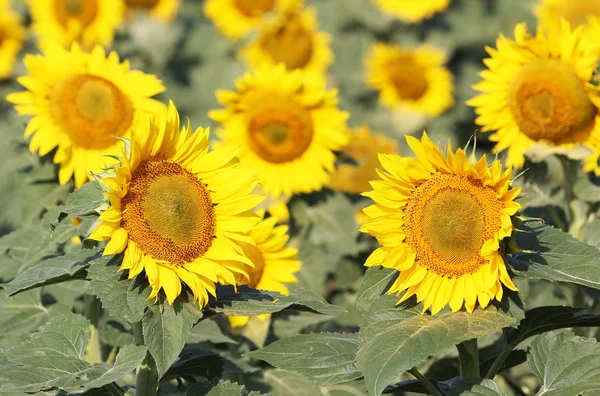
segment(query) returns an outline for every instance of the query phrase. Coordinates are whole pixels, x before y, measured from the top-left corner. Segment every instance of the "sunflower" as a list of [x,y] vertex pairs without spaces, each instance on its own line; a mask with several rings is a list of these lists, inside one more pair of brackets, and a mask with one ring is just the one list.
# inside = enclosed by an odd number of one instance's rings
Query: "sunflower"
[[424,301],[424,310],[429,309],[435,314],[448,304],[455,313],[464,305],[468,312],[473,312],[477,300],[483,309],[494,299],[501,301],[503,294],[503,285],[512,290],[517,290],[509,276],[500,248],[500,242],[511,235],[513,228],[511,217],[521,206],[514,200],[520,192],[520,188],[510,189],[511,167],[502,173],[501,163],[497,159],[489,168],[485,155],[476,163],[470,164],[463,150],[459,148],[454,154],[449,147],[446,157],[424,133],[421,141],[413,137],[407,137],[407,142],[418,158],[402,157],[390,154],[380,154],[380,160],[385,172],[377,171],[382,179],[371,183],[374,190],[363,194],[376,202],[363,210],[369,219],[360,230],[375,236],[382,246],[374,251],[364,265],[368,267],[380,265],[401,272],[387,294],[405,292],[399,303],[416,294],[418,302]]
[[444,11],[450,5],[450,0],[423,0],[419,1],[409,0],[374,0],[375,2],[383,12],[391,15],[406,23],[419,23],[425,19],[430,18],[436,13]]
[[[286,246],[289,239],[288,226],[284,225],[276,225],[278,219],[270,217],[261,221],[249,234],[256,244],[240,243],[246,256],[253,262],[254,267],[247,267],[249,278],[239,284],[246,284],[255,289],[279,292],[284,295],[288,295],[289,291],[286,284],[296,283],[297,279],[294,275],[301,267],[301,261],[297,260],[298,249]],[[244,316],[229,316],[232,327],[239,327],[245,325],[251,317]],[[258,317],[264,320],[271,315],[259,315]]]
[[349,144],[341,150],[342,155],[349,157],[358,163],[357,165],[345,164],[340,164],[332,175],[328,186],[333,189],[345,192],[359,194],[371,188],[369,182],[377,178],[377,173],[376,169],[379,164],[378,153],[393,154],[398,154],[397,142],[380,133],[371,133],[367,126],[362,126],[359,128],[349,132],[350,135]]
[[239,39],[245,36],[262,25],[272,16],[290,11],[298,8],[303,4],[304,0],[206,0],[204,4],[204,12],[207,18],[212,20],[218,30],[229,39]]
[[79,42],[85,49],[90,49],[96,44],[108,45],[112,42],[115,29],[122,21],[124,9],[123,0],[28,0],[33,23],[32,31],[40,37],[40,47],[45,48],[51,43],[56,42],[68,49],[73,42]]
[[256,38],[241,50],[241,54],[253,68],[257,68],[265,64],[272,65],[283,62],[288,70],[301,69],[304,73],[312,74],[313,78],[322,78],[333,61],[333,54],[330,48],[331,38],[329,34],[318,31],[316,12],[312,7],[283,14],[271,23],[264,26]]
[[130,13],[138,11],[141,11],[147,14],[153,19],[165,22],[169,22],[174,20],[181,4],[181,0],[125,0],[125,4],[128,12]]
[[100,179],[111,205],[100,217],[101,222],[88,238],[99,241],[110,240],[104,250],[103,255],[124,253],[120,270],[127,269],[130,280],[144,270],[152,288],[151,298],[157,296],[162,288],[170,304],[182,291],[182,282],[188,286],[201,307],[206,305],[209,293],[215,297],[215,283],[237,285],[236,276],[248,277],[248,266],[254,266],[238,243],[254,244],[247,233],[259,223],[260,217],[251,211],[264,197],[250,194],[257,184],[254,170],[240,168],[234,150],[225,149],[208,152],[209,132],[202,128],[192,131],[189,125],[180,128],[179,115],[172,102],[153,117],[147,117],[138,123],[132,133],[129,153],[122,152],[122,161],[111,176]]
[[589,21],[590,17],[600,17],[600,0],[540,0],[534,9],[540,25],[546,28],[560,28],[561,19],[565,19],[573,28],[586,25]]
[[384,106],[391,109],[400,108],[431,116],[438,116],[454,104],[453,94],[454,90],[451,73],[443,66],[446,60],[446,56],[443,52],[428,45],[423,45],[413,49],[377,43],[366,61],[367,72],[366,77],[367,84],[380,93],[380,103]]
[[0,0],[0,80],[10,77],[12,73],[13,68],[16,58],[22,47],[26,32],[21,23],[20,15],[8,8],[8,2]]
[[493,152],[499,152],[508,148],[508,164],[521,168],[524,163],[524,154],[531,146],[538,143],[561,149],[569,149],[576,145],[589,146],[600,131],[600,121],[598,117],[600,102],[596,87],[590,84],[599,56],[597,47],[586,40],[582,40],[582,27],[572,30],[564,20],[560,30],[550,29],[548,36],[539,28],[536,37],[528,35],[525,23],[515,26],[515,41],[500,36],[497,41],[497,49],[487,48],[491,57],[484,61],[489,69],[481,73],[483,81],[472,87],[483,93],[468,101],[468,105],[473,106],[478,117],[475,122],[482,127],[483,131],[496,131],[489,139],[497,143]]
[[247,166],[258,170],[262,187],[266,193],[275,198],[319,190],[329,179],[330,174],[334,169],[336,157],[333,151],[342,148],[348,141],[345,122],[349,115],[337,108],[337,91],[325,91],[322,85],[305,79],[300,70],[288,71],[282,63],[276,66],[266,66],[244,76],[236,82],[237,91],[220,91],[216,94],[220,102],[226,108],[209,112],[209,117],[224,126],[217,134],[225,146],[241,146],[239,158]]
[[101,46],[96,46],[91,53],[84,53],[75,42],[70,52],[57,45],[50,45],[42,55],[26,55],[24,62],[30,74],[17,80],[29,90],[8,95],[7,100],[15,104],[19,114],[33,116],[24,132],[26,137],[32,136],[30,150],[44,156],[57,147],[53,162],[60,164],[59,183],[66,184],[74,174],[76,188],[88,181],[89,172],[102,172],[108,158],[99,154],[120,154],[120,142],[115,138],[127,138],[136,119],[144,113],[151,114],[164,105],[149,98],[165,90],[162,82],[155,76],[130,69],[127,61],[120,63],[117,53],[112,52],[107,56]]

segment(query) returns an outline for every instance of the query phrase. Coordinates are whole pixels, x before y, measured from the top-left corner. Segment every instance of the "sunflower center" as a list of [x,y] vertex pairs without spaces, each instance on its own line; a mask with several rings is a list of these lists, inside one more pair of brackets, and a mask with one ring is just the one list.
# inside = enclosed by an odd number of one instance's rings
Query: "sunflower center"
[[278,105],[266,106],[250,117],[249,130],[250,146],[255,153],[268,162],[277,163],[288,162],[300,157],[310,145],[313,135],[313,124],[309,114],[298,106],[289,103],[286,105],[282,104]]
[[511,83],[508,92],[508,101],[510,110],[521,131],[534,140],[547,140],[557,144],[582,142],[586,140],[593,128],[597,110],[588,97],[584,84],[571,66],[559,60],[553,59],[537,59],[526,64]]
[[95,19],[98,9],[98,0],[54,0],[54,9],[57,20],[62,26],[67,27],[69,20],[76,19],[82,26],[87,26]]
[[134,113],[133,105],[124,93],[111,82],[103,78],[90,75],[77,75],[68,78],[56,84],[49,96],[50,112],[53,118],[63,131],[67,133],[75,145],[88,149],[102,149],[115,144],[115,137],[123,136],[132,124]]
[[484,186],[480,181],[457,175],[437,174],[418,187],[409,200],[405,213],[406,217],[403,229],[407,236],[406,240],[416,254],[417,261],[438,275],[452,278],[477,271],[485,262],[479,253],[485,241],[494,238],[501,226],[501,210],[504,206],[496,197],[496,193],[492,188]]
[[161,0],[125,0],[126,5],[133,8],[134,7],[145,8],[150,9],[156,6],[160,1]]
[[237,9],[243,14],[249,17],[259,17],[263,14],[273,9],[276,0],[234,0],[234,4]]
[[305,67],[311,59],[313,51],[313,41],[310,32],[304,25],[298,16],[293,16],[287,20],[285,24],[275,31],[268,32],[261,38],[260,45],[270,56],[275,63],[284,63],[287,69],[291,70]]
[[245,254],[250,260],[254,264],[254,268],[250,267],[246,267],[249,277],[249,281],[248,285],[252,288],[256,289],[261,279],[264,272],[265,266],[265,261],[263,256],[259,249],[255,246],[243,242],[239,242]]
[[428,88],[428,82],[423,68],[415,63],[414,59],[410,56],[399,59],[388,70],[390,80],[398,96],[403,99],[412,100],[418,100],[424,95]]
[[560,15],[570,23],[573,28],[585,24],[590,16],[600,16],[600,0],[571,0],[563,2],[558,11]]
[[205,254],[211,246],[215,233],[215,217],[211,197],[205,185],[193,174],[176,163],[157,158],[150,158],[142,163],[133,174],[128,191],[122,202],[123,208],[122,226],[127,230],[131,239],[139,246],[142,251],[157,260],[162,260],[177,264],[191,262]]

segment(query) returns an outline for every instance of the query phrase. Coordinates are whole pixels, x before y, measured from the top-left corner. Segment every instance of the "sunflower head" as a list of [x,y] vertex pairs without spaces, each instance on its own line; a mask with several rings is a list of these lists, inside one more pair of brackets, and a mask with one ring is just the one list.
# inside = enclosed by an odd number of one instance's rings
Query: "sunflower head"
[[319,32],[316,17],[316,12],[312,7],[303,9],[297,9],[282,14],[276,19],[262,27],[258,36],[245,47],[241,52],[252,68],[257,68],[263,65],[275,65],[282,62],[288,70],[300,69],[317,77],[323,76],[333,60],[333,54],[330,48],[331,37],[327,33]]
[[368,85],[379,92],[381,105],[392,109],[401,108],[432,116],[438,116],[446,110],[454,103],[453,96],[454,89],[451,74],[444,66],[446,55],[438,49],[425,45],[412,49],[379,43],[377,43],[366,60],[366,81]]
[[401,271],[388,293],[398,294],[405,291],[399,303],[414,295],[434,314],[448,304],[454,312],[464,306],[468,312],[472,312],[477,302],[484,308],[493,300],[502,300],[504,286],[512,290],[517,290],[508,274],[506,265],[500,249],[500,242],[511,235],[514,227],[511,218],[521,206],[514,201],[521,189],[510,189],[511,167],[504,172],[498,159],[489,168],[485,155],[477,162],[471,165],[462,149],[444,154],[424,134],[421,141],[407,136],[407,142],[418,158],[401,157],[391,154],[380,154],[380,162],[385,171],[378,171],[381,180],[371,182],[373,190],[363,194],[376,202],[363,210],[369,219],[360,230],[375,236],[382,246],[374,251],[366,261],[365,266],[379,265]]
[[522,168],[524,162],[524,154],[535,142],[566,149],[579,145],[590,145],[600,131],[598,119],[598,107],[600,103],[596,88],[590,84],[599,57],[598,46],[585,39],[581,27],[572,30],[564,20],[559,30],[551,29],[546,33],[539,28],[535,37],[528,34],[524,24],[516,25],[514,41],[501,35],[497,41],[497,49],[487,48],[491,58],[484,60],[489,69],[481,73],[484,80],[473,87],[481,93],[466,103],[474,107],[478,117],[476,121],[484,131],[496,131],[489,139],[498,142],[494,150],[498,152],[508,148],[508,163]]
[[233,40],[242,38],[265,23],[271,18],[276,15],[284,13],[297,9],[303,4],[304,0],[206,0],[204,4],[204,12],[207,18],[212,20],[218,30],[228,38]]
[[600,17],[600,0],[539,0],[535,8],[535,13],[541,26],[548,28],[560,28],[561,19],[566,20],[573,28],[586,25],[589,21],[591,17]]
[[387,138],[383,133],[372,133],[367,126],[363,125],[355,130],[348,131],[350,136],[348,145],[341,149],[342,155],[350,158],[356,162],[356,165],[347,163],[338,165],[328,184],[330,188],[345,192],[359,194],[371,188],[369,182],[377,177],[377,173],[376,169],[379,165],[378,153],[389,154],[398,154],[397,141]]
[[130,153],[123,152],[121,164],[114,168],[114,173],[100,179],[111,206],[100,215],[100,223],[88,238],[99,241],[108,240],[103,255],[124,253],[121,270],[128,269],[130,279],[144,271],[152,288],[151,298],[157,296],[161,289],[165,292],[168,301],[172,303],[181,292],[183,284],[187,285],[201,306],[206,305],[209,294],[215,296],[215,283],[237,285],[238,277],[247,279],[253,264],[239,244],[256,244],[247,234],[261,219],[251,211],[264,197],[249,194],[257,185],[254,171],[240,168],[235,157],[235,150],[222,149],[208,152],[209,132],[201,128],[193,132],[189,125],[181,127],[177,111],[171,103],[167,108],[137,124],[131,136]]
[[450,0],[423,0],[419,1],[409,0],[374,0],[381,10],[381,11],[394,17],[406,23],[418,23],[424,20],[432,17],[436,13],[444,11],[450,5]]
[[224,109],[211,111],[209,116],[224,127],[217,132],[224,146],[241,146],[239,158],[245,165],[258,170],[262,186],[265,192],[273,197],[288,196],[294,193],[317,191],[327,182],[335,164],[335,155],[333,151],[342,148],[348,141],[345,124],[348,114],[338,110],[337,91],[325,91],[321,84],[308,80],[299,70],[289,72],[282,63],[276,66],[265,66],[252,74],[248,74],[236,82],[237,91],[219,91],[217,96]]
[[74,42],[78,42],[85,48],[91,49],[95,44],[107,45],[112,42],[115,30],[122,21],[124,9],[123,0],[28,0],[33,21],[32,28],[34,33],[39,36],[39,43],[42,48],[46,48],[50,44],[56,42],[67,48]]
[[132,13],[140,11],[145,14],[146,14],[151,18],[160,21],[169,22],[175,19],[178,10],[181,4],[181,0],[125,0],[126,12]]
[[22,47],[22,44],[25,39],[26,31],[22,24],[20,16],[15,12],[8,8],[8,4],[4,4],[0,0],[0,80],[10,77],[17,57]]
[[[298,252],[296,248],[286,246],[289,239],[288,225],[277,225],[277,218],[270,217],[261,221],[250,233],[250,237],[254,240],[255,244],[242,243],[241,245],[245,254],[255,266],[247,268],[249,277],[240,283],[246,284],[255,289],[279,292],[284,295],[288,295],[289,291],[286,285],[296,283],[297,279],[294,275],[301,267],[301,262],[297,258]],[[229,317],[232,327],[238,327],[246,324],[251,317],[239,316]],[[271,315],[262,315],[258,318],[265,319]]]
[[74,175],[77,188],[86,182],[91,172],[98,173],[107,165],[108,157],[98,154],[120,154],[120,142],[115,138],[128,138],[136,119],[145,114],[151,114],[164,105],[150,98],[164,90],[163,83],[154,76],[131,70],[128,61],[121,63],[115,51],[107,55],[99,45],[90,53],[83,52],[76,43],[69,52],[56,44],[49,46],[42,55],[26,55],[24,62],[31,74],[20,78],[19,82],[29,90],[8,95],[7,100],[15,104],[19,114],[33,116],[25,131],[25,137],[31,137],[30,150],[45,155],[57,148],[53,162],[60,164],[59,181],[64,185]]

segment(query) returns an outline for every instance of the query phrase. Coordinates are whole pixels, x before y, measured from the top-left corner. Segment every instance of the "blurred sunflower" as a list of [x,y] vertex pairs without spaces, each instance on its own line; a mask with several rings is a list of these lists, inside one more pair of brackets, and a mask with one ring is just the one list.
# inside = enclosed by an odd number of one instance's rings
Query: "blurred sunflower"
[[446,55],[441,51],[430,46],[424,45],[411,49],[380,43],[376,43],[366,62],[367,71],[366,76],[366,83],[380,93],[380,103],[389,109],[401,108],[432,116],[438,116],[454,104],[453,94],[454,90],[452,74],[443,66],[446,60]]
[[223,126],[218,135],[225,146],[241,146],[239,158],[247,166],[258,170],[262,188],[268,194],[276,198],[297,193],[305,193],[321,189],[334,169],[336,157],[333,151],[338,150],[347,144],[346,121],[348,114],[338,109],[337,90],[325,91],[322,85],[304,79],[300,70],[289,72],[283,64],[258,69],[254,74],[248,74],[236,81],[237,91],[217,91],[218,102],[226,108],[209,112],[209,117]]
[[126,11],[130,13],[140,11],[147,14],[151,18],[160,21],[169,22],[174,20],[181,4],[181,0],[125,0]]
[[540,25],[546,28],[560,28],[561,18],[569,22],[572,28],[585,25],[589,20],[591,16],[600,17],[600,0],[539,0],[535,8],[535,13],[538,19]]
[[21,22],[20,16],[9,8],[9,2],[6,0],[0,0],[0,80],[11,77],[16,58],[20,51],[26,35],[26,31]]
[[67,49],[73,43],[78,41],[84,49],[90,49],[96,44],[108,45],[112,42],[115,29],[122,21],[124,9],[123,0],[27,0],[30,6],[30,10],[33,22],[32,27],[33,32],[39,36],[39,44],[41,48],[45,48],[51,43],[57,42]]
[[121,153],[120,142],[115,138],[128,138],[135,120],[144,113],[151,114],[164,105],[150,97],[164,91],[163,83],[155,76],[130,69],[127,61],[120,63],[117,52],[112,52],[107,56],[101,46],[96,46],[91,53],[82,52],[78,44],[74,44],[70,52],[55,44],[49,46],[42,55],[26,55],[24,61],[30,75],[17,79],[28,90],[8,95],[7,100],[15,104],[19,114],[33,116],[25,131],[25,137],[31,136],[30,150],[43,156],[55,149],[54,162],[60,164],[59,177],[60,184],[66,184],[74,174],[76,188],[87,182],[90,172],[99,173],[106,165],[107,155]]
[[330,48],[331,37],[326,33],[318,31],[316,12],[312,7],[281,14],[278,19],[264,26],[257,37],[241,50],[241,54],[248,62],[253,69],[266,65],[274,65],[283,62],[288,70],[301,69],[304,73],[311,74],[312,78],[322,78],[333,61],[333,54]]
[[473,106],[478,117],[475,122],[482,127],[482,131],[496,131],[489,139],[497,143],[493,152],[499,152],[508,148],[508,164],[523,167],[525,151],[538,142],[555,148],[570,149],[576,144],[589,146],[600,131],[600,121],[598,117],[600,102],[596,87],[590,83],[599,57],[597,46],[582,37],[582,27],[572,30],[564,20],[560,30],[551,29],[547,35],[540,28],[535,37],[528,34],[525,24],[516,25],[514,41],[500,35],[497,41],[498,49],[486,48],[491,57],[484,61],[489,69],[481,73],[483,80],[472,87],[483,93],[468,101],[468,105]]
[[192,131],[189,125],[180,128],[179,114],[171,102],[153,117],[139,122],[132,133],[129,153],[122,152],[121,163],[112,175],[100,179],[111,205],[100,217],[101,222],[88,238],[99,241],[110,240],[104,250],[103,255],[125,253],[119,270],[128,269],[130,279],[144,271],[152,288],[150,297],[156,297],[162,288],[170,304],[182,291],[182,282],[188,286],[201,307],[206,305],[209,293],[215,297],[215,283],[237,285],[236,276],[248,277],[248,266],[254,266],[237,243],[255,243],[246,234],[258,224],[260,217],[251,211],[264,197],[250,194],[257,184],[255,171],[239,167],[234,150],[216,150],[209,152],[209,131],[202,128]]
[[391,15],[406,23],[419,23],[425,19],[430,18],[435,14],[443,11],[448,8],[451,0],[423,0],[419,1],[409,0],[374,0],[375,2],[383,12]]
[[459,148],[454,154],[449,146],[446,157],[425,133],[420,141],[410,136],[406,140],[418,158],[403,157],[381,153],[380,159],[385,172],[377,171],[383,180],[371,182],[374,190],[363,194],[373,199],[376,203],[363,210],[369,219],[360,230],[375,236],[382,246],[374,251],[366,261],[365,266],[382,266],[400,271],[399,275],[387,294],[405,292],[399,303],[416,294],[418,302],[424,301],[424,310],[429,309],[435,314],[448,304],[454,313],[464,305],[468,312],[473,312],[477,301],[483,309],[494,299],[501,301],[503,294],[503,285],[512,290],[517,290],[509,276],[500,248],[500,241],[511,235],[513,228],[511,217],[521,207],[515,200],[521,189],[510,189],[511,167],[502,173],[501,163],[497,159],[489,168],[485,155],[476,163],[470,164],[463,150]]
[[[284,225],[276,226],[277,219],[271,217],[261,221],[249,234],[256,244],[240,243],[246,256],[253,262],[254,267],[247,267],[249,278],[239,284],[246,284],[255,289],[279,292],[284,295],[288,295],[289,291],[286,284],[296,283],[297,279],[294,275],[301,267],[301,263],[297,258],[298,252],[296,248],[286,246],[289,239],[288,226]],[[232,327],[238,327],[243,326],[249,321],[250,317],[244,316],[228,316]],[[264,320],[271,316],[266,314],[257,317]]]
[[387,138],[383,133],[371,133],[367,126],[362,126],[354,130],[349,132],[350,137],[348,145],[341,149],[341,152],[344,156],[349,157],[356,161],[359,165],[345,164],[339,165],[332,175],[328,185],[330,188],[345,192],[358,194],[370,189],[370,181],[374,180],[378,177],[376,168],[379,166],[378,153],[391,154],[398,154],[397,141]]
[[240,39],[267,22],[268,18],[274,15],[287,12],[298,8],[303,4],[304,0],[206,0],[204,4],[204,12],[207,18],[212,20],[218,30],[229,39]]

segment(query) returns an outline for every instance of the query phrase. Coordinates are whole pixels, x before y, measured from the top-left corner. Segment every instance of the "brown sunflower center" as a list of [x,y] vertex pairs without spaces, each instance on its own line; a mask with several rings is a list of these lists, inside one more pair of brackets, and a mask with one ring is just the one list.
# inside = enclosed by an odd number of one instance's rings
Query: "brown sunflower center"
[[272,10],[275,4],[275,0],[234,0],[234,4],[237,9],[243,14],[249,17],[259,17],[263,14]]
[[403,230],[407,235],[406,240],[416,254],[417,261],[438,275],[451,278],[475,272],[486,262],[479,253],[486,240],[492,239],[501,226],[501,211],[503,205],[492,188],[484,186],[480,181],[457,175],[437,174],[418,187],[411,197],[405,210],[406,216]]
[[69,20],[74,19],[84,26],[88,26],[94,19],[98,11],[98,0],[54,0],[54,10],[57,20],[62,26],[67,27]]
[[143,252],[158,260],[162,260],[177,264],[191,262],[205,254],[211,246],[215,233],[215,217],[211,197],[204,184],[193,174],[176,163],[157,158],[151,158],[141,163],[132,176],[128,192],[122,201],[123,211],[122,226],[129,232],[129,238],[137,244]]
[[570,23],[573,28],[585,24],[590,16],[600,16],[600,0],[567,0],[569,1],[564,1],[558,9],[559,15],[564,18]]
[[597,109],[589,99],[584,84],[575,72],[573,67],[559,60],[553,59],[537,59],[526,64],[511,83],[508,92],[508,101],[510,110],[521,131],[534,140],[547,140],[556,144],[582,142],[586,140],[593,128]]
[[138,7],[139,8],[143,8],[150,9],[156,6],[160,1],[161,0],[125,0],[126,5],[129,7],[134,8]]
[[260,42],[261,47],[267,52],[275,63],[284,63],[287,69],[291,70],[304,67],[310,62],[313,52],[313,42],[310,31],[304,25],[299,16],[295,15],[287,19],[286,23],[276,30],[268,31],[261,37]]
[[261,279],[264,272],[265,266],[265,261],[263,256],[259,249],[255,246],[242,242],[240,244],[245,254],[250,260],[254,264],[254,268],[250,267],[247,267],[249,278],[248,285],[252,288],[256,289]]
[[395,61],[388,70],[390,80],[398,96],[403,99],[410,100],[418,100],[426,93],[429,85],[423,67],[417,64],[412,56],[403,56]]
[[74,144],[80,147],[88,149],[102,149],[115,144],[115,137],[123,136],[132,124],[134,113],[133,105],[126,95],[110,81],[100,77],[89,75],[76,75],[67,78],[55,85],[49,96],[49,102],[50,112],[54,120],[69,136]]
[[268,162],[277,163],[288,162],[300,157],[310,145],[313,135],[313,124],[309,113],[304,109],[292,103],[283,104],[283,99],[280,104],[266,105],[250,117],[249,124],[249,134],[250,146],[255,153]]

